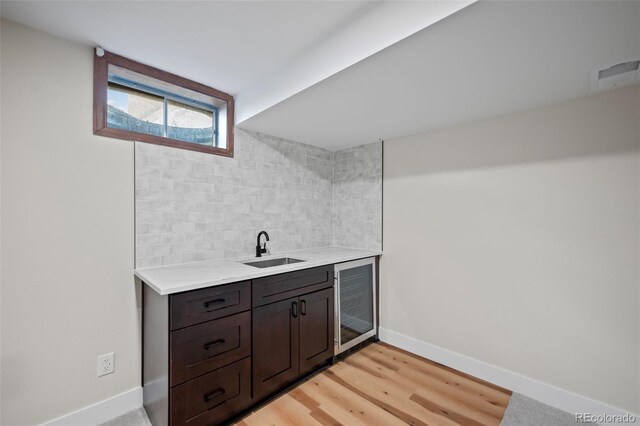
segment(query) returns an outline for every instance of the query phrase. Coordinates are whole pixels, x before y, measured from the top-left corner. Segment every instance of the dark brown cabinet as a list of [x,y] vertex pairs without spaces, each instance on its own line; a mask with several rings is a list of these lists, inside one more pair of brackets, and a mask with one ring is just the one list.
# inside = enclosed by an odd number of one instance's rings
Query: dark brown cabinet
[[333,265],[318,267],[287,273],[259,278],[252,281],[252,306],[256,307],[309,293],[333,286]]
[[254,364],[253,368],[254,398],[260,399],[297,379],[299,374],[299,329],[297,308],[298,298],[292,298],[253,309],[253,340]]
[[147,286],[143,286],[143,402],[152,424],[159,426],[199,426],[220,424],[241,413],[251,406],[251,281],[237,283],[162,296]]
[[214,425],[225,421],[249,407],[251,400],[250,392],[251,382],[250,370],[251,366],[250,358],[246,358],[170,389],[171,419],[171,425],[184,425],[195,426]]
[[255,404],[292,384],[329,360],[333,355],[334,311],[333,265],[329,265],[229,284],[162,296],[148,286],[143,285],[143,401],[152,424],[156,426],[198,426],[223,424],[251,408]]
[[310,372],[333,356],[334,332],[334,291],[332,287],[324,290],[306,295],[300,297],[299,338],[300,375],[304,375]]
[[[334,298],[333,288],[329,287],[325,289],[261,306],[253,309],[253,396],[255,400],[261,400],[300,378],[324,363],[333,356]],[[292,292],[290,274],[285,274],[281,280],[288,283],[287,293]],[[332,273],[322,281],[325,286],[332,286]],[[319,271],[313,271],[309,276],[319,276]],[[320,275],[328,273],[327,268],[323,268]],[[277,282],[276,278],[271,277],[271,283]],[[319,280],[315,280],[314,286],[318,285]],[[254,282],[254,296],[256,285],[261,285]]]
[[171,295],[169,299],[170,309],[170,329],[173,330],[226,316],[251,309],[251,281],[236,283],[180,293]]
[[170,333],[170,372],[171,386],[177,385],[185,381],[221,367],[234,361],[251,355],[251,311],[244,312],[210,322],[200,324]]

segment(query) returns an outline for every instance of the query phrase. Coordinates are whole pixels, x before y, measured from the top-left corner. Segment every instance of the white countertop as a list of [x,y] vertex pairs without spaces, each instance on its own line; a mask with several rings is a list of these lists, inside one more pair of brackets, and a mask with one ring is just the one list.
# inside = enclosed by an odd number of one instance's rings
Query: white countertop
[[[335,247],[322,248],[293,251],[254,258],[243,258],[196,262],[147,268],[139,268],[134,271],[135,275],[160,295],[164,295],[251,279],[320,266],[338,263],[381,255],[383,252]],[[306,261],[297,263],[266,268],[259,268],[243,264],[243,262],[280,258],[289,257]]]

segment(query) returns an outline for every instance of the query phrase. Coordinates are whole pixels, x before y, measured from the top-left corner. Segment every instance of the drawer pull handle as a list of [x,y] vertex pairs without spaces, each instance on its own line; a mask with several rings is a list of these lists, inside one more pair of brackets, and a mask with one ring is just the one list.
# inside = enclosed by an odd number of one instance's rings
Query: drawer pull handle
[[204,307],[207,308],[208,308],[212,305],[220,303],[223,303],[227,300],[224,298],[220,298],[210,301],[204,303]]
[[306,302],[305,300],[301,300],[300,312],[302,316],[306,316]]
[[204,344],[203,347],[207,351],[213,347],[215,347],[223,344],[227,341],[224,339],[218,339],[218,340]]
[[292,302],[292,316],[295,318],[299,317],[298,316],[298,305],[296,301]]
[[223,395],[225,393],[225,389],[221,388],[209,393],[204,396],[204,400],[207,404],[208,403],[218,397]]

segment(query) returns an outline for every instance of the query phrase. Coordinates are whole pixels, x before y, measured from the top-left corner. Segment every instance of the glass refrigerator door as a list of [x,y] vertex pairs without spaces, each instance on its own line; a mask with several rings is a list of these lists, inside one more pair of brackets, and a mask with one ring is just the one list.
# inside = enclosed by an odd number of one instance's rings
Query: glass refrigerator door
[[376,321],[375,304],[375,265],[372,260],[365,263],[355,261],[353,267],[345,266],[345,268],[339,271],[339,331],[338,335],[340,351],[347,349],[375,334]]

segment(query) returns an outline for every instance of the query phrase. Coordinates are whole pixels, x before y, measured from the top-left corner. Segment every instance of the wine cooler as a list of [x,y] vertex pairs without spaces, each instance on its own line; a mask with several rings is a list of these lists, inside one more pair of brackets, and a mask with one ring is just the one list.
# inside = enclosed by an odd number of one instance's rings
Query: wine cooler
[[375,335],[377,330],[376,299],[376,265],[375,258],[366,259],[343,263],[335,265],[334,273],[335,283],[335,355],[340,353]]

